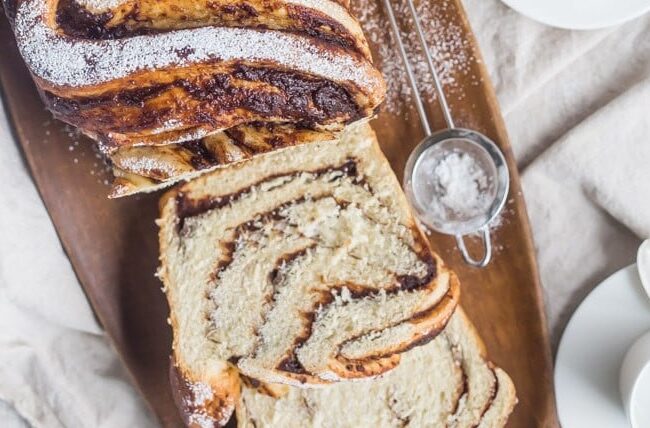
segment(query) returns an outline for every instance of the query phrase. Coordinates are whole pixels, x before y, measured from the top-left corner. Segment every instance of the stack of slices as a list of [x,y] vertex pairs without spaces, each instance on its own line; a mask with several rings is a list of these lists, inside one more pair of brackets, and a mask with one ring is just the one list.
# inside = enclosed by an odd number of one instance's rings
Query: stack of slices
[[235,415],[241,427],[447,426],[503,426],[517,399],[509,377],[486,360],[481,342],[458,306],[459,280],[435,253],[413,219],[402,191],[367,122],[384,98],[385,84],[372,62],[366,42],[346,0],[3,0],[20,48],[47,106],[57,116],[96,140],[116,171],[112,197],[147,191],[184,181],[161,199],[160,237],[161,265],[159,273],[169,302],[173,341],[171,378],[179,407],[190,426],[223,426]]

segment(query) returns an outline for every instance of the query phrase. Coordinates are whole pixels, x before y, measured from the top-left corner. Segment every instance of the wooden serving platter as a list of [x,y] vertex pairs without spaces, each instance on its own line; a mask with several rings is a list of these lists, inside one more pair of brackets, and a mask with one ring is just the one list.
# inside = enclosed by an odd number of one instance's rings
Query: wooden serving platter
[[[113,201],[106,199],[110,177],[90,142],[70,132],[70,128],[52,119],[41,103],[30,76],[18,54],[8,22],[0,17],[0,85],[6,109],[34,179],[76,273],[97,316],[147,401],[164,426],[182,426],[168,384],[168,358],[172,336],[166,321],[168,309],[158,281],[154,276],[158,261],[157,230],[155,223],[159,193]],[[511,191],[500,225],[492,233],[496,251],[492,263],[483,270],[464,265],[452,238],[436,234],[431,235],[433,245],[458,274],[462,284],[462,303],[485,341],[490,359],[510,373],[517,388],[519,403],[509,421],[511,427],[558,426],[552,382],[552,364],[543,308],[543,303],[531,236],[517,170],[494,93],[466,17],[459,0],[425,0],[420,9],[458,126],[476,129],[494,140],[504,150],[511,172]],[[371,43],[376,60],[385,72],[391,90],[384,110],[373,123],[381,144],[397,174],[401,177],[406,159],[423,134],[413,106],[403,88],[401,64],[392,48],[387,23],[377,0],[354,5]],[[436,128],[442,127],[443,121],[435,102],[429,102],[429,112]],[[410,23],[402,22],[407,32]]]

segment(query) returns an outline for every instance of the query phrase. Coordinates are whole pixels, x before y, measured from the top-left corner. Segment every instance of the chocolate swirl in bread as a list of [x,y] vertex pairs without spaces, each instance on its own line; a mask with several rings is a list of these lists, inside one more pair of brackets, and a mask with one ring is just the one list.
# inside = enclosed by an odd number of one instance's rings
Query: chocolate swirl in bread
[[340,383],[317,389],[296,388],[280,384],[270,384],[239,374],[240,386],[236,386],[237,374],[230,372],[231,378],[221,379],[221,385],[230,384],[235,393],[226,401],[208,383],[189,383],[175,365],[170,366],[173,388],[180,411],[188,426],[219,427],[229,421],[229,411],[235,402],[237,426],[241,428],[260,428],[281,426],[285,428],[316,426],[344,428],[349,427],[420,426],[465,428],[474,427],[503,427],[517,402],[515,387],[506,372],[495,366],[487,359],[483,343],[462,309],[458,308],[443,331],[434,340],[403,355],[399,366],[394,370],[378,378],[351,383]]
[[[513,382],[504,371],[490,363],[486,358],[483,345],[475,330],[461,309],[457,310],[443,332],[433,341],[404,355],[400,366],[380,378],[351,383],[340,383],[324,389],[301,389],[267,384],[243,377],[242,390],[236,406],[237,426],[241,428],[259,428],[280,426],[287,428],[314,426],[345,428],[350,427],[453,427],[457,428],[486,427],[496,428],[504,426],[517,401]],[[185,417],[192,418],[195,414],[187,412]]]
[[56,10],[56,21],[59,27],[65,34],[79,38],[101,40],[111,40],[142,35],[156,34],[173,29],[213,26],[223,26],[273,29],[307,34],[336,45],[354,50],[370,60],[369,49],[358,25],[347,13],[348,6],[345,2],[310,0],[284,2],[280,1],[239,1],[231,2],[208,0],[189,1],[185,0],[125,0],[115,7],[103,11],[85,7],[79,0],[59,0]]
[[106,146],[162,144],[196,139],[250,121],[294,122],[316,129],[332,129],[372,114],[384,96],[384,82],[370,61],[366,43],[357,22],[343,5],[329,0],[227,1],[152,0],[99,2],[87,0],[20,0],[17,5],[14,26],[19,47],[40,89],[47,105],[57,117],[76,126]]
[[170,304],[174,341],[174,356],[182,370],[195,380],[209,379],[213,362],[227,361],[251,378],[267,382],[317,386],[350,379],[376,376],[393,368],[400,362],[400,353],[433,339],[442,329],[455,308],[458,297],[458,281],[433,251],[415,224],[394,176],[366,124],[351,127],[339,142],[315,143],[274,152],[202,176],[171,192],[163,203],[160,235],[162,268],[160,272]]

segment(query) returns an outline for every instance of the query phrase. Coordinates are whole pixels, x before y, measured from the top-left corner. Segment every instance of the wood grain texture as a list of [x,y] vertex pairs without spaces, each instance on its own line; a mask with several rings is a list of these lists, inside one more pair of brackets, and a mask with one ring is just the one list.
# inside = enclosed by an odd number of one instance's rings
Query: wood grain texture
[[[0,83],[7,112],[39,191],[77,275],[98,317],[147,401],[164,426],[181,426],[168,385],[168,358],[172,336],[166,321],[168,309],[158,281],[154,276],[158,261],[156,225],[158,194],[111,201],[106,199],[108,174],[101,166],[89,141],[69,135],[69,130],[45,111],[27,71],[18,55],[8,23],[0,18]],[[462,303],[484,339],[491,359],[510,374],[517,388],[519,403],[509,421],[511,427],[558,427],[552,381],[552,364],[543,308],[543,303],[527,216],[516,167],[498,105],[462,7],[458,1],[449,1],[443,18],[448,25],[459,26],[474,51],[469,73],[454,76],[457,84],[463,88],[464,96],[449,99],[458,126],[476,129],[493,139],[504,151],[511,170],[511,189],[501,226],[492,232],[496,251],[492,263],[486,269],[473,269],[464,264],[452,238],[436,234],[430,236],[434,247],[459,275],[462,285]],[[383,148],[399,178],[409,153],[423,136],[414,108],[408,107],[396,113],[382,112],[373,124]],[[436,128],[442,128],[442,117],[434,104],[428,110]],[[480,84],[468,79],[480,76]]]

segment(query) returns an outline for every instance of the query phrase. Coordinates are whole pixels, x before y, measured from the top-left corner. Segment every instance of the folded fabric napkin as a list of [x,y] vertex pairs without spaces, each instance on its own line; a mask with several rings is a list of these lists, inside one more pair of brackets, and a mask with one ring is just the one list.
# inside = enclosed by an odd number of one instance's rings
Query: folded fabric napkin
[[[0,103],[0,180],[5,185],[0,211],[0,404],[0,424],[4,427],[32,425],[38,427],[139,427],[156,426],[153,418],[132,386],[121,363],[96,322],[23,161],[17,146],[13,141],[4,112]],[[21,416],[9,419],[10,410]]]
[[650,237],[650,122],[648,115],[650,82],[650,14],[617,27],[596,31],[568,31],[550,28],[529,20],[496,1],[465,1],[470,20],[495,85],[522,177],[523,187],[536,245],[552,343],[556,346],[566,322],[579,303],[596,285],[610,274],[633,262],[640,239]]
[[[522,17],[495,0],[468,0],[464,2],[500,100],[521,172],[537,250],[553,344],[557,342],[569,315],[585,295],[606,276],[633,261],[639,239],[650,236],[650,121],[648,117],[650,83],[650,15],[615,28],[588,32],[575,32],[552,29]],[[132,386],[126,372],[95,321],[9,131],[8,125],[0,106],[0,179],[3,183],[3,202],[0,206],[0,418],[5,426],[65,427],[70,426],[153,426],[157,423]]]

